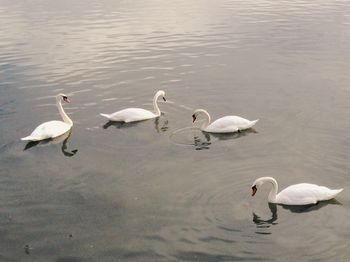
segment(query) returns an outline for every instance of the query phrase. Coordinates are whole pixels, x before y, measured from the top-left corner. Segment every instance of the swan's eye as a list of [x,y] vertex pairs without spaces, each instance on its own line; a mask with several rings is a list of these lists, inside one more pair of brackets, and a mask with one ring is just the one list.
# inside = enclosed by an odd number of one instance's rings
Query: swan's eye
[[256,194],[257,190],[257,188],[255,184],[252,188],[252,196],[254,196]]

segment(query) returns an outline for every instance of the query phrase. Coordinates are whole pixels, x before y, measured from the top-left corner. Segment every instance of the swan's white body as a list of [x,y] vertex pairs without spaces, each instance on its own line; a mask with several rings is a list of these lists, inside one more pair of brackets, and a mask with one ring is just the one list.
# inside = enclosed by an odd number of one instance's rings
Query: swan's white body
[[21,139],[21,140],[28,141],[38,141],[57,137],[62,135],[69,131],[72,128],[73,124],[72,120],[70,119],[63,109],[61,101],[62,98],[64,98],[64,101],[68,102],[68,100],[67,96],[63,94],[60,94],[56,96],[56,104],[59,112],[63,120],[64,121],[60,121],[56,120],[46,122],[41,124],[37,127],[34,130],[29,136],[22,138]]
[[320,201],[330,200],[340,193],[344,189],[330,189],[326,187],[307,183],[303,183],[292,185],[284,189],[278,194],[278,186],[277,182],[274,178],[270,177],[261,177],[256,180],[253,184],[252,188],[253,192],[252,195],[254,196],[257,190],[257,188],[265,182],[268,182],[272,184],[272,188],[269,194],[268,199],[269,202],[272,203],[288,205],[302,205],[315,204]]
[[225,116],[214,121],[214,122],[210,123],[211,119],[209,114],[206,110],[202,109],[198,109],[194,111],[193,118],[193,123],[196,119],[198,114],[202,114],[205,116],[205,120],[201,127],[201,130],[206,132],[215,133],[230,133],[240,131],[253,127],[258,121],[259,120],[255,120],[251,121],[241,117],[237,116]]
[[165,92],[161,90],[155,94],[153,101],[154,112],[140,108],[128,108],[115,112],[111,114],[105,114],[101,113],[100,115],[105,117],[109,120],[111,121],[126,122],[126,123],[145,120],[155,118],[160,116],[161,114],[160,110],[157,103],[157,99],[161,96],[162,96],[164,101],[166,101],[165,98]]

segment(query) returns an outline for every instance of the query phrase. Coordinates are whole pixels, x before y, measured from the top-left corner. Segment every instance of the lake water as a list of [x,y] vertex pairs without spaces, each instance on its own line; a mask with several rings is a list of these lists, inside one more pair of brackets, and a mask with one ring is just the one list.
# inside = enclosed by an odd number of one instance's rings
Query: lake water
[[[348,261],[350,253],[350,101],[350,1],[221,0],[215,1],[178,0],[120,1],[45,0],[21,1],[0,0],[0,261],[224,261],[253,260],[298,261]],[[269,185],[262,186],[255,197],[251,198],[251,183],[260,176],[274,176],[282,188],[294,183],[309,182],[345,190],[336,199],[309,207],[299,208],[267,205]],[[60,118],[53,97],[61,91],[70,96],[71,102],[64,108],[74,121],[73,133],[65,140],[28,145],[19,139],[28,135],[39,123]],[[230,135],[206,135],[192,127],[192,111],[197,108],[206,108],[213,118],[234,114],[251,120],[260,119],[254,130]],[[162,115],[159,119],[124,125],[109,124],[98,113],[110,113],[126,107],[141,107],[151,109],[154,93],[159,89],[165,90],[168,101],[159,103]]]

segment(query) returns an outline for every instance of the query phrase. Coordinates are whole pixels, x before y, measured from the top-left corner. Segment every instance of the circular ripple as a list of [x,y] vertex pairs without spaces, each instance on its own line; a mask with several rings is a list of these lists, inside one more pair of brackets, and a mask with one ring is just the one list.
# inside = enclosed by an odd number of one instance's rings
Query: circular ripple
[[195,127],[186,127],[174,131],[169,137],[170,141],[176,145],[181,146],[189,146],[193,147],[194,146],[196,150],[208,149],[211,144],[211,138],[209,134],[205,133],[202,132],[199,128]]

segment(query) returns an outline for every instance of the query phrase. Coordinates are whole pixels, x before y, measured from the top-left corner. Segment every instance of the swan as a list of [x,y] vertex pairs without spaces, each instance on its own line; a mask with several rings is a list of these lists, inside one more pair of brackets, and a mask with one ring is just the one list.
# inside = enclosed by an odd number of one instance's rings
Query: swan
[[21,138],[21,140],[28,141],[38,141],[57,137],[62,135],[67,132],[72,128],[73,124],[72,120],[70,119],[63,109],[62,104],[62,100],[67,103],[69,103],[70,102],[67,96],[67,95],[61,93],[56,96],[56,104],[59,112],[63,120],[63,121],[54,120],[52,121],[45,122],[40,125],[34,129],[34,130],[29,136]]
[[263,184],[263,183],[268,182],[272,184],[272,188],[269,194],[268,198],[268,202],[273,203],[287,205],[302,205],[315,204],[320,201],[329,200],[333,198],[344,189],[330,189],[326,187],[307,183],[303,183],[292,185],[286,188],[277,194],[278,190],[278,186],[277,182],[274,178],[270,177],[262,177],[257,179],[256,179],[252,186],[252,197],[257,193],[257,188]]
[[256,120],[251,121],[238,116],[225,116],[214,121],[214,122],[210,123],[211,119],[209,114],[206,110],[202,109],[196,109],[192,115],[193,121],[194,122],[196,121],[197,117],[201,114],[205,116],[205,120],[201,127],[201,130],[206,132],[215,133],[227,133],[238,132],[242,130],[248,129],[255,125],[258,121],[258,119]]
[[140,108],[128,108],[115,112],[111,114],[106,114],[100,113],[100,115],[107,118],[108,120],[113,121],[123,122],[127,123],[137,121],[145,120],[155,118],[160,116],[161,114],[160,110],[157,104],[157,101],[160,96],[162,96],[163,100],[166,101],[165,95],[165,91],[159,90],[155,95],[153,99],[153,105],[155,113],[151,112],[151,111]]

